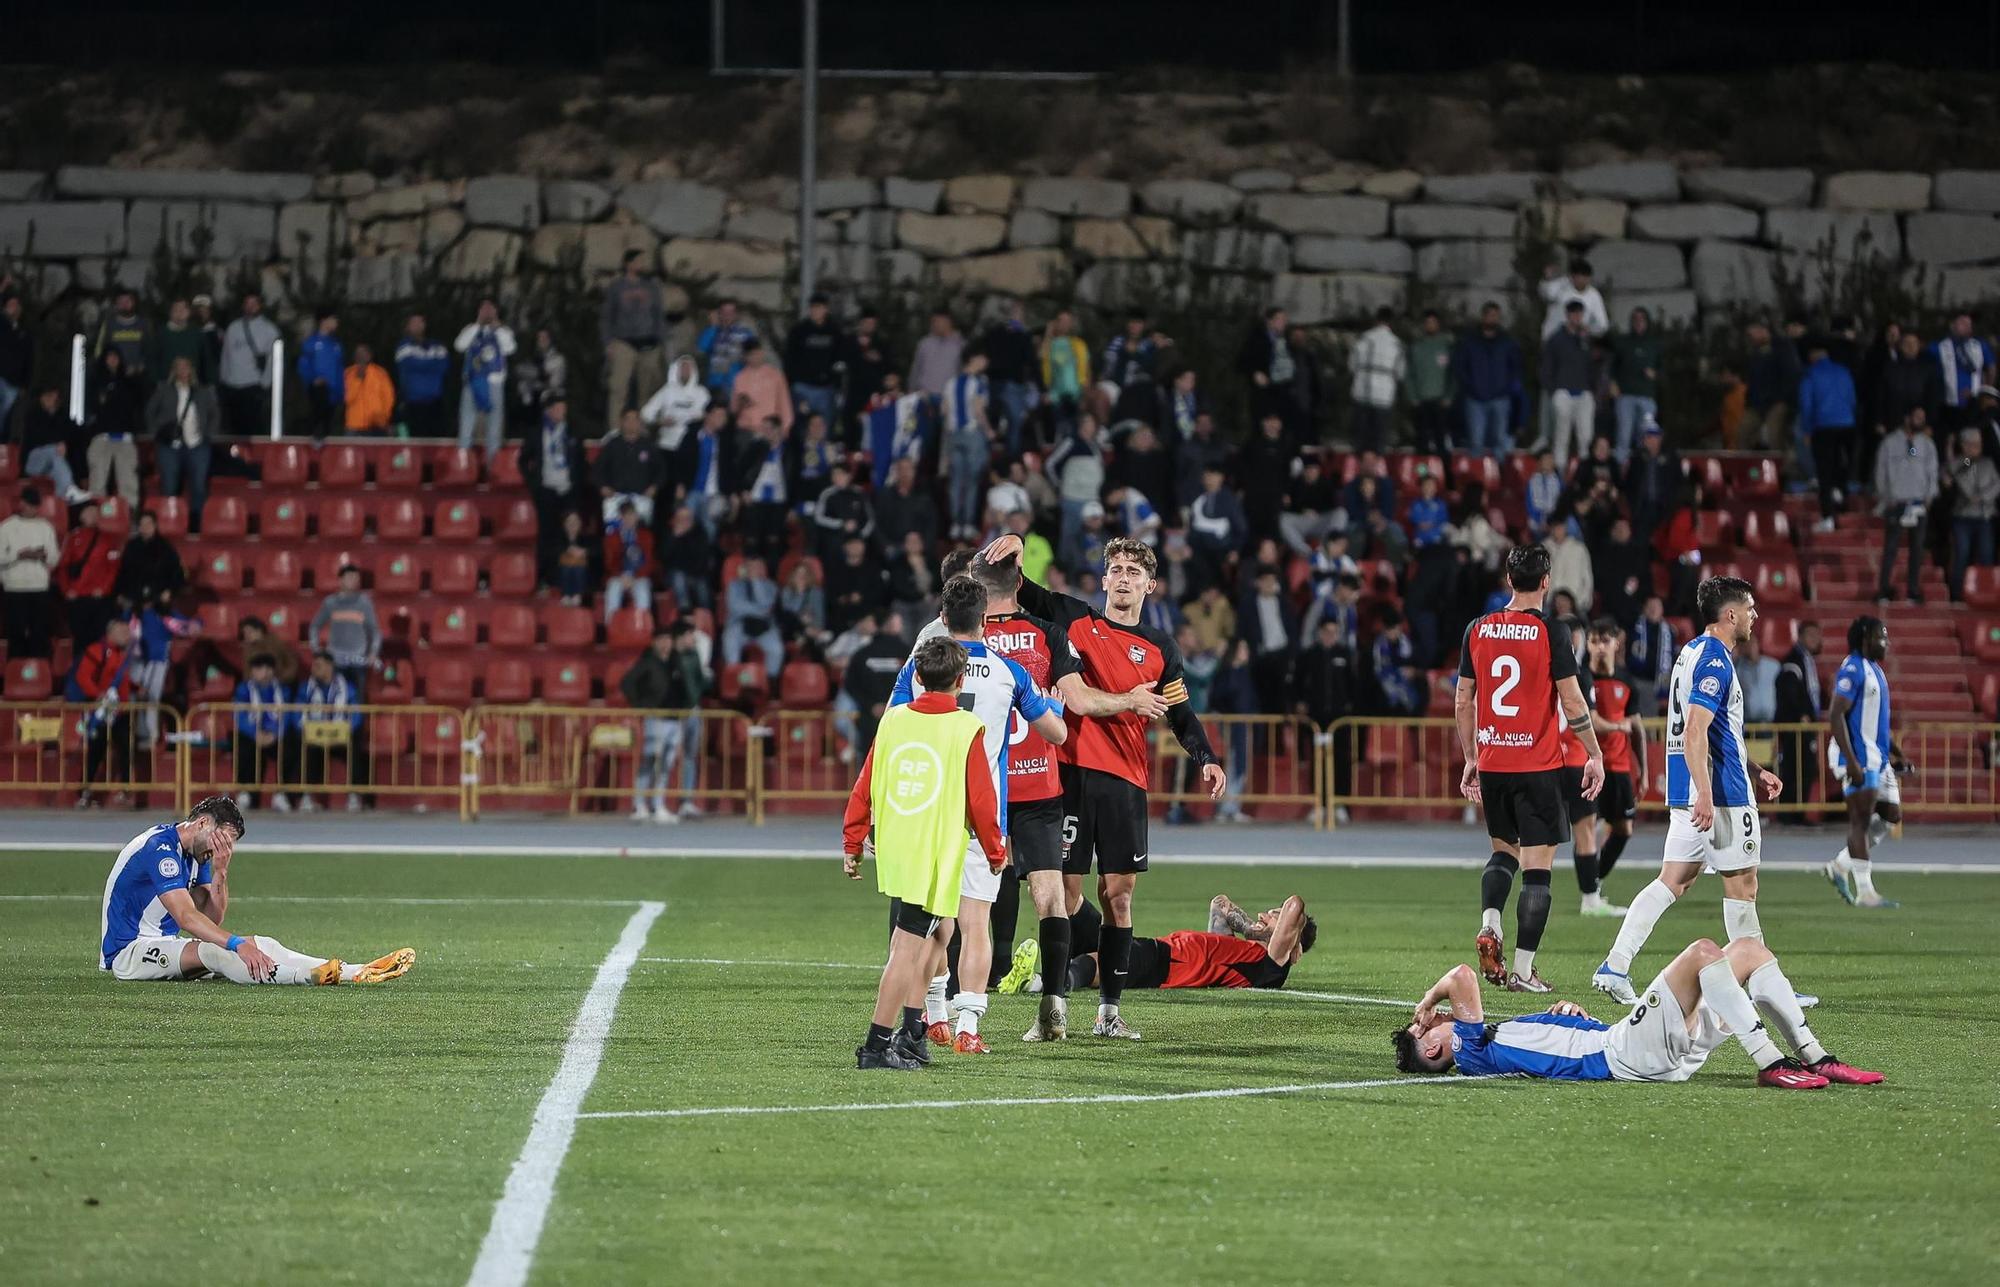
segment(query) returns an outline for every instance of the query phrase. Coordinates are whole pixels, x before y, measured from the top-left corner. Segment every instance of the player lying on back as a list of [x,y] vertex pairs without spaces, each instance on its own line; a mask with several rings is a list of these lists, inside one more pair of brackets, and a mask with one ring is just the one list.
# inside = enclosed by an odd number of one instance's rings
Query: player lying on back
[[414,950],[405,947],[361,966],[295,952],[267,936],[235,934],[222,929],[229,899],[227,878],[235,846],[246,830],[242,814],[231,799],[217,795],[197,803],[186,821],[153,826],[124,846],[106,881],[101,915],[100,968],[121,981],[188,980],[212,974],[240,984],[267,983],[311,985],[377,984],[402,976],[415,961]]
[[[1315,943],[1317,926],[1299,895],[1290,896],[1283,905],[1250,918],[1224,894],[1211,901],[1208,931],[1180,930],[1158,938],[1134,937],[1125,988],[1283,988],[1291,968]],[[1068,981],[1073,989],[1097,985],[1098,955],[1093,949],[1071,958]]]
[[[1484,1022],[1478,975],[1464,963],[1447,972],[1419,1001],[1413,1022],[1391,1032],[1397,1069],[1411,1073],[1439,1073],[1455,1068],[1467,1075],[1520,1075],[1555,1080],[1676,1082],[1689,1079],[1721,1043],[1733,1035],[1758,1067],[1758,1084],[1781,1089],[1821,1089],[1832,1083],[1863,1085],[1881,1082],[1883,1075],[1848,1066],[1829,1054],[1811,1033],[1793,989],[1771,952],[1756,939],[1737,939],[1724,948],[1704,938],[1692,943],[1657,975],[1629,1016],[1613,1025],[1594,1019],[1572,1002],[1559,1002],[1547,1012],[1493,1023]],[[1774,1024],[1797,1058],[1786,1056],[1767,1032],[1764,1018]]]

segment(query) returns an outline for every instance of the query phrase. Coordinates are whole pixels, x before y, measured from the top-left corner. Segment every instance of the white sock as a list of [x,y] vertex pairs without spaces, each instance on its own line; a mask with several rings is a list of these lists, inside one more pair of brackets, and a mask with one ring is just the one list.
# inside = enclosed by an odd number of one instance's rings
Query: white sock
[[358,977],[365,967],[361,964],[343,962],[341,969],[341,977],[343,982],[352,982]]
[[1488,908],[1482,910],[1481,921],[1482,930],[1489,930],[1497,937],[1504,937],[1502,930],[1501,913],[1500,909]]
[[1729,942],[1747,938],[1761,942],[1763,937],[1755,900],[1740,900],[1725,897],[1723,901],[1723,917]]
[[1523,979],[1532,978],[1534,971],[1534,965],[1535,951],[1516,947],[1514,954],[1514,973]]
[[1581,907],[1586,910],[1598,905],[1603,901],[1600,893],[1593,891],[1593,892],[1581,894]]
[[1623,921],[1613,946],[1605,961],[1618,973],[1629,974],[1633,959],[1643,947],[1660,918],[1676,902],[1676,895],[1657,877],[1635,897]]
[[1803,1009],[1798,1004],[1795,989],[1774,958],[1755,970],[1747,981],[1746,990],[1760,1010],[1804,1062],[1811,1063],[1827,1056],[1824,1047],[1817,1042],[1807,1023]]
[[1732,964],[1727,958],[1716,960],[1701,969],[1698,975],[1702,989],[1701,1000],[1717,1014],[1741,1044],[1760,1070],[1778,1061],[1783,1056],[1766,1031],[1755,1005],[1734,977]]
[[1876,815],[1871,817],[1866,832],[1872,855],[1874,848],[1882,844],[1890,837],[1892,830],[1891,824],[1880,816]]
[[1119,1006],[1115,1003],[1101,1003],[1098,1008],[1098,1017],[1103,1020],[1117,1017],[1119,1013]]
[[[294,952],[267,936],[253,936],[254,943],[270,957],[276,967],[275,975],[267,981],[276,984],[300,985],[311,983],[311,970],[325,964],[325,960]],[[238,954],[216,945],[201,942],[198,947],[198,953],[204,966],[214,973],[235,983],[252,984],[259,981],[253,979]]]
[[986,993],[976,993],[961,991],[956,997],[957,1017],[957,1032],[977,1034],[981,1016],[986,1012],[988,1005],[988,997]]
[[1855,891],[1858,896],[1871,895],[1875,893],[1872,878],[1872,862],[1854,862],[1851,873],[1855,886]]
[[931,981],[927,991],[925,1005],[927,1023],[939,1023],[950,1021],[946,1003],[947,988],[949,975],[945,974],[934,977]]
[[1833,861],[1835,865],[1843,870],[1851,869],[1853,863],[1849,846],[1843,845]]

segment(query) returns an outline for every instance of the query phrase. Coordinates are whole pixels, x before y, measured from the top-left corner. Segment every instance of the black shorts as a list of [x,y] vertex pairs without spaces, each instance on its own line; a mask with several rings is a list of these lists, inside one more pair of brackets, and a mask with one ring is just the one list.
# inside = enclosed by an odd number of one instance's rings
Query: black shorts
[[1017,875],[1038,871],[1061,871],[1063,863],[1063,833],[1065,822],[1065,803],[1060,796],[1042,800],[1008,803],[1008,825],[1012,851],[1012,861]]
[[936,930],[940,919],[920,905],[892,898],[891,921],[893,927],[922,938],[929,938]]
[[1064,854],[1062,869],[1068,875],[1084,875],[1090,873],[1094,856],[1099,874],[1127,874],[1148,871],[1148,797],[1145,791],[1121,777],[1094,769],[1065,765],[1062,770],[1065,785],[1063,834]]
[[1633,778],[1629,772],[1607,770],[1604,786],[1596,802],[1597,815],[1608,821],[1630,820],[1636,817],[1636,796]]
[[1562,793],[1568,819],[1572,824],[1596,818],[1599,814],[1599,802],[1584,798],[1582,782],[1584,769],[1580,766],[1572,767],[1566,765],[1561,770]]
[[1489,837],[1522,847],[1553,846],[1566,842],[1571,836],[1565,821],[1561,775],[1555,770],[1528,772],[1493,772],[1481,770],[1479,776]]
[[1163,940],[1134,936],[1130,946],[1125,989],[1157,989],[1163,987],[1170,971],[1172,960],[1168,946]]

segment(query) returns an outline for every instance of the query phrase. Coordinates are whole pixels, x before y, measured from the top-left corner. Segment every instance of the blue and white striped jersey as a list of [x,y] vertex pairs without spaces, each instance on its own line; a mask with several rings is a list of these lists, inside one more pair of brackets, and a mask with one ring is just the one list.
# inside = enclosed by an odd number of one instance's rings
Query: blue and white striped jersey
[[173,937],[180,930],[161,902],[161,893],[213,882],[210,862],[193,863],[182,851],[176,823],[163,823],[148,829],[124,846],[106,881],[101,912],[100,968],[109,970],[116,955],[138,937]]
[[[1851,742],[1857,754],[1862,757],[1864,770],[1879,771],[1889,764],[1891,740],[1891,706],[1885,674],[1880,665],[1855,652],[1846,658],[1836,676],[1835,691],[1851,703],[1844,717]],[[1837,763],[1842,760],[1836,741],[1833,755]]]
[[1667,743],[1667,802],[1670,808],[1689,808],[1694,796],[1685,755],[1686,716],[1689,706],[1700,706],[1715,715],[1708,732],[1708,752],[1712,803],[1718,807],[1755,807],[1743,735],[1743,695],[1729,648],[1717,637],[1704,632],[1683,647],[1676,658],[1669,684]]
[[987,403],[989,396],[987,376],[962,373],[952,379],[942,400],[946,432],[969,432],[979,429],[979,410]]
[[[1060,705],[1042,693],[1021,664],[990,649],[983,641],[960,641],[970,657],[958,703],[980,717],[986,729],[985,745],[990,752],[1003,836],[1007,831],[1007,768],[1013,717],[1017,711],[1025,725],[1051,710],[1060,712]],[[908,702],[925,691],[916,680],[914,655],[899,672],[889,705],[893,707]],[[933,634],[920,634],[919,643]],[[940,622],[937,633],[944,632]]]
[[1462,1073],[1469,1075],[1516,1074],[1548,1079],[1586,1081],[1612,1080],[1605,1052],[1610,1027],[1602,1022],[1581,1016],[1540,1013],[1491,1024],[1454,1021],[1452,1041],[1455,1062]]

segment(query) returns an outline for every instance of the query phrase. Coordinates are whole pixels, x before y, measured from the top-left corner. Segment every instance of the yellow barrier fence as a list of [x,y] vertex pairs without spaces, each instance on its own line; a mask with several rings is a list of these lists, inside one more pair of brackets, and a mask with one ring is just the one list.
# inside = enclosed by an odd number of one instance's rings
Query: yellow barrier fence
[[465,774],[467,713],[452,707],[420,704],[355,706],[336,713],[299,704],[197,703],[186,715],[185,780],[189,799],[217,793],[250,795],[257,806],[273,804],[277,796],[302,807],[359,807],[373,798],[391,798],[422,811],[449,809],[467,818]]
[[746,717],[730,709],[647,710],[526,704],[476,706],[471,710],[466,771],[469,812],[476,817],[489,808],[534,808],[578,814],[587,810],[617,812],[662,800],[677,813],[689,808],[754,815],[756,763]]
[[766,713],[749,731],[753,746],[748,766],[757,783],[755,820],[761,823],[766,813],[792,814],[803,813],[822,814],[841,810],[859,773],[865,749],[862,724],[835,710],[781,710]]
[[1224,799],[1211,805],[1207,790],[1170,729],[1163,723],[1153,727],[1149,799],[1201,815],[1212,808],[1267,823],[1310,819],[1316,828],[1326,825],[1324,744],[1318,728],[1307,720],[1275,715],[1208,714],[1200,718],[1209,741],[1229,776]]
[[84,798],[97,805],[185,809],[184,776],[181,763],[181,715],[170,707],[151,703],[93,704],[53,700],[37,702],[0,702],[0,800],[17,807],[68,806]]

